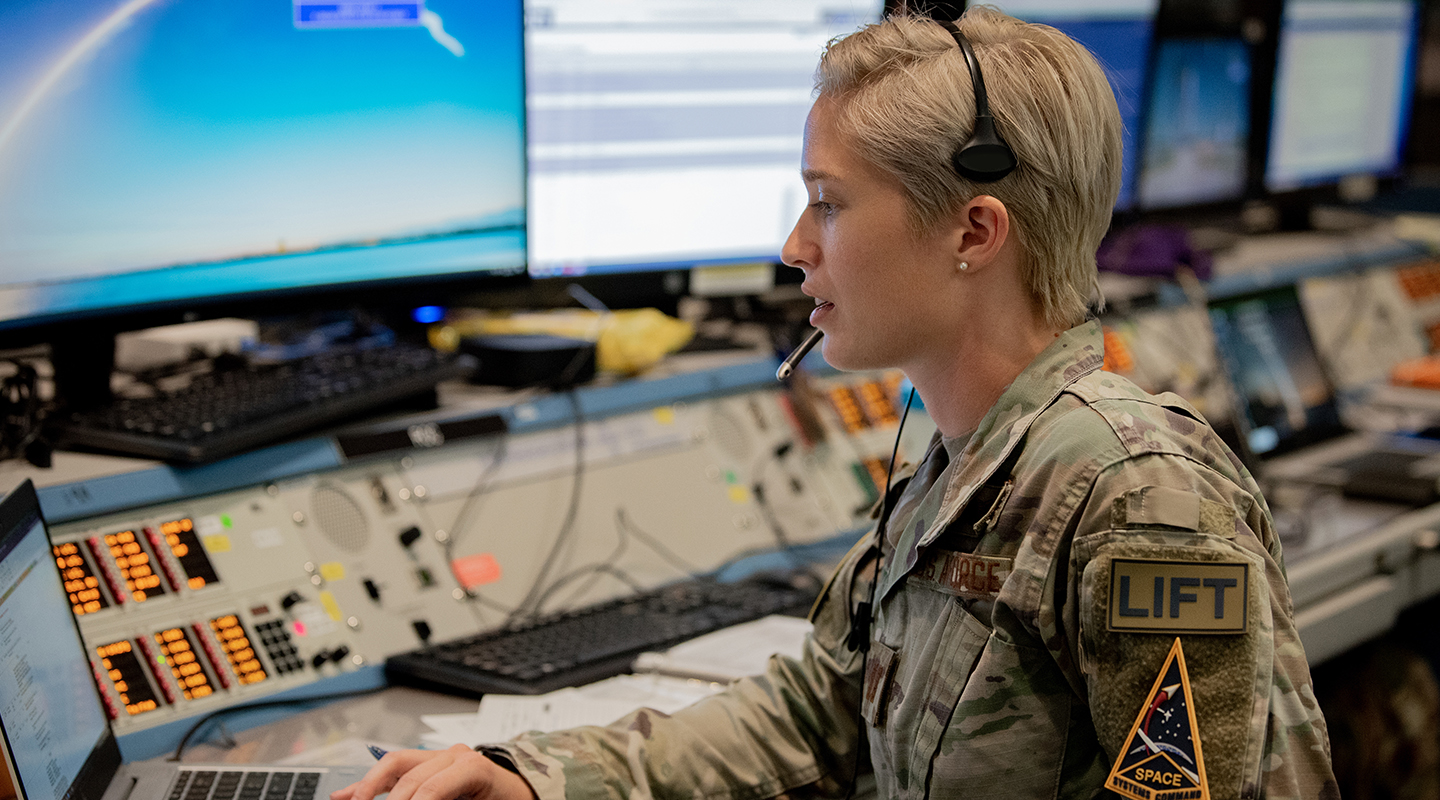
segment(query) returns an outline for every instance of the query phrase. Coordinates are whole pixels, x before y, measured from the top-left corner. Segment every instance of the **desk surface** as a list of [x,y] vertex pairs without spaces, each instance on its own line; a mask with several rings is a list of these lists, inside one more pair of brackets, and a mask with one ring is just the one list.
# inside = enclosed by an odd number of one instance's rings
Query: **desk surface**
[[[348,740],[415,747],[428,729],[420,719],[421,715],[472,712],[478,707],[477,700],[446,695],[407,687],[392,687],[375,694],[334,702],[298,713],[278,721],[234,733],[232,747],[222,744],[223,734],[212,725],[204,741],[188,746],[183,758],[186,763],[269,763],[318,752]],[[357,748],[351,748],[360,755],[345,757],[346,750],[338,750],[335,756],[320,758],[306,763],[333,765],[343,763],[366,764],[369,757]]]

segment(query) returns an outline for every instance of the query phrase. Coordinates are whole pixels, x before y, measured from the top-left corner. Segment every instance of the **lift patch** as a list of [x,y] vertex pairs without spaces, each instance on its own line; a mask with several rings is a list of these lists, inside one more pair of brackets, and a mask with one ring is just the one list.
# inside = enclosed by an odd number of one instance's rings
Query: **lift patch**
[[1177,637],[1109,775],[1104,787],[1133,800],[1209,800],[1208,785],[1203,761],[1201,741],[1180,639]]
[[1248,563],[1199,562],[1132,559],[1115,559],[1111,562],[1107,627],[1110,631],[1153,633],[1236,634],[1245,632],[1248,619]]

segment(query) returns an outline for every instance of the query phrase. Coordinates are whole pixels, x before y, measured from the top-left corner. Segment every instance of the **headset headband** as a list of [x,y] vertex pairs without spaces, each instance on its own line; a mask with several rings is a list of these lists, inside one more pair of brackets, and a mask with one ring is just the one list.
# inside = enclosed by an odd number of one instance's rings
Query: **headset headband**
[[1015,169],[1018,162],[1013,152],[996,131],[993,117],[989,111],[988,100],[979,63],[968,40],[954,23],[947,20],[935,20],[949,31],[964,56],[971,75],[975,97],[976,119],[970,138],[954,150],[951,159],[952,165],[958,174],[972,182],[985,183],[999,181]]

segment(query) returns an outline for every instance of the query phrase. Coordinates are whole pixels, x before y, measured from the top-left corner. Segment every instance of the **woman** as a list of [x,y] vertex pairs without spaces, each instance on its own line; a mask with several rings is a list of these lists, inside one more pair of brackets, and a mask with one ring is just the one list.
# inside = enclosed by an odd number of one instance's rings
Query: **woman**
[[[612,725],[531,737],[476,751],[396,752],[333,800],[367,800],[389,788],[392,800],[688,796],[762,798],[797,794],[843,796],[869,771],[882,797],[1090,797],[1107,788],[1131,797],[1336,797],[1326,734],[1293,622],[1277,537],[1257,485],[1194,410],[1175,395],[1152,396],[1102,370],[1102,333],[1085,315],[1095,287],[1095,254],[1119,188],[1121,146],[1118,110],[1102,72],[1087,51],[1057,32],[977,7],[951,29],[931,20],[897,17],[831,44],[817,71],[818,98],[806,123],[802,173],[811,201],[783,249],[785,263],[802,269],[828,362],[842,369],[901,368],[914,384],[941,433],[913,474],[898,477],[883,523],[845,558],[812,614],[816,629],[801,661],[773,658],[768,671],[671,717],[643,709]],[[1019,166],[1001,177],[958,173],[953,155],[977,128],[978,90],[963,49],[977,55],[996,124]]]

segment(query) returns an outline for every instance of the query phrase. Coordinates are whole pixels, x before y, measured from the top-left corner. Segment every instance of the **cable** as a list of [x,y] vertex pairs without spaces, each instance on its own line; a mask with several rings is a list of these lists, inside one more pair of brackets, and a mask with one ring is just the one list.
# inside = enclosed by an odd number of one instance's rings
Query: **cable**
[[185,748],[191,739],[201,728],[212,720],[227,715],[266,708],[287,706],[315,702],[322,702],[370,695],[385,690],[389,686],[381,686],[367,689],[279,700],[260,701],[217,710],[202,717],[188,729],[179,742],[174,753],[168,760],[177,762],[182,759]]
[[623,507],[617,507],[616,511],[617,525],[622,526],[629,534],[634,536],[644,544],[678,570],[692,577],[702,575],[703,569],[683,558],[667,547],[656,538],[647,533],[632,522]]
[[599,562],[575,569],[553,582],[537,600],[535,611],[537,615],[543,614],[544,605],[562,586],[588,574],[592,576],[592,580],[572,593],[561,605],[567,608],[578,598],[582,596],[591,589],[600,576],[607,573],[619,578],[637,591],[641,591],[633,578],[615,566],[628,548],[627,530],[617,524],[617,544],[610,554]]
[[511,614],[516,610],[485,597],[465,586],[454,565],[454,550],[462,533],[470,521],[469,516],[477,501],[487,493],[490,484],[504,462],[508,453],[509,437],[503,433],[491,462],[481,474],[468,494],[449,530],[449,534],[442,546],[442,554],[457,585],[464,592],[467,605],[479,623],[487,622],[472,604],[480,604],[505,614]]
[[534,582],[524,598],[506,620],[507,625],[513,624],[524,616],[536,614],[537,603],[548,591],[547,580],[551,571],[574,532],[582,490],[584,470],[584,416],[576,391],[572,388],[566,392],[572,408],[572,423],[575,429],[574,451],[575,455],[571,495],[566,515],[554,543],[542,564]]
[[[881,512],[876,530],[878,554],[874,578],[871,583],[868,600],[860,605],[847,645],[862,652],[860,676],[863,684],[868,666],[869,628],[872,623],[876,588],[881,579],[884,560],[884,529],[888,527],[889,515],[893,509],[888,507],[894,468],[903,431],[915,394],[915,389],[912,383],[898,427],[890,461],[887,470],[885,486],[881,499]],[[864,728],[863,701],[857,705],[856,717],[857,739],[851,783],[845,800],[853,800],[857,788],[860,766],[860,735]],[[859,635],[858,615],[866,616],[864,636]]]
[[[538,617],[544,616],[543,607],[545,600],[565,585],[588,575],[608,574],[625,584],[635,594],[640,594],[648,591],[633,576],[610,563],[599,563],[576,569],[562,576],[553,583],[545,595],[538,601],[534,616]],[[571,599],[579,596],[589,589],[593,583],[582,588],[572,595]]]

